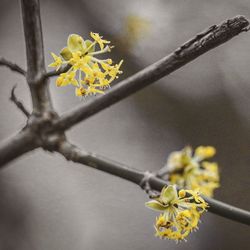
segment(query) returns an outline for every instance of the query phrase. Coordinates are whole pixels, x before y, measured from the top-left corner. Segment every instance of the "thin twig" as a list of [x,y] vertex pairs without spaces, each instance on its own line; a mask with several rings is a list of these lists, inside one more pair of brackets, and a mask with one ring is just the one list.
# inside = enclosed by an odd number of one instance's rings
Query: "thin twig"
[[19,73],[24,76],[26,75],[26,71],[20,67],[20,66],[15,63],[12,63],[12,62],[5,59],[6,58],[1,57],[0,60],[0,66],[5,66],[9,68],[11,70],[15,72]]
[[15,90],[17,86],[16,84],[12,89],[11,92],[10,100],[24,113],[27,118],[31,117],[30,116],[30,115],[29,111],[28,111],[20,100],[18,100],[15,94]]
[[71,65],[67,65],[62,68],[60,68],[57,72],[56,70],[48,72],[45,74],[45,78],[47,78],[60,75],[61,73],[65,73],[66,72],[70,69]]
[[117,84],[109,91],[104,95],[98,97],[66,113],[53,125],[56,130],[66,130],[83,120],[118,102],[123,99],[140,90],[181,67],[186,64],[192,61],[199,56],[216,47],[226,42],[243,31],[249,24],[248,20],[242,16],[237,16],[226,21],[219,25],[215,25],[206,30],[187,42],[172,53],[153,64],[140,71],[134,75],[124,80]]
[[[134,169],[122,164],[97,155],[92,153],[88,153],[79,149],[75,146],[66,141],[64,141],[59,145],[58,152],[64,156],[68,160],[86,165],[93,168],[97,169],[122,178],[141,186],[143,180],[146,176],[148,182],[150,186],[153,190],[160,191],[163,187],[168,185],[167,182],[157,177],[153,174],[149,176],[148,171],[144,172]],[[227,204],[208,197],[202,197],[207,201],[209,205],[208,211],[226,218],[248,225],[250,225],[250,212],[244,210]]]

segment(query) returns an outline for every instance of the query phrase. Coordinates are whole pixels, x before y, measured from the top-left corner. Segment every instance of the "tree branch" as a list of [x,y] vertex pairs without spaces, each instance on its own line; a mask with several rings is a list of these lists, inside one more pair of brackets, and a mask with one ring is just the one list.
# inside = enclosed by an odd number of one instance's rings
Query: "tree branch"
[[237,16],[228,20],[219,25],[215,25],[206,30],[187,42],[172,53],[153,64],[140,71],[134,75],[124,80],[117,84],[109,91],[104,95],[98,97],[89,102],[66,113],[54,124],[54,129],[64,130],[68,129],[83,120],[114,104],[165,76],[171,73],[186,64],[192,61],[199,56],[216,47],[226,42],[240,33],[247,30],[246,28],[249,24],[248,20],[242,16]]
[[26,109],[21,101],[19,101],[15,95],[15,90],[17,86],[16,84],[15,87],[14,85],[11,91],[11,94],[10,99],[17,107],[18,108],[24,113],[27,118],[31,117],[30,116],[30,114],[28,110]]
[[[243,224],[250,225],[250,212],[222,202],[205,196],[202,196],[204,199],[209,205],[208,211],[223,217],[239,222]],[[163,187],[167,185],[167,182],[155,176],[152,176],[148,181],[151,188],[155,190],[160,191]]]
[[64,73],[68,71],[71,67],[71,65],[67,65],[63,67],[56,71],[56,70],[48,72],[43,76],[46,78],[47,78],[60,75],[62,73]]
[[48,88],[48,82],[44,77],[45,71],[46,73],[45,67],[43,45],[42,27],[41,24],[40,13],[39,0],[21,0],[23,22],[25,39],[26,46],[27,64],[27,81],[29,85],[31,93],[33,106],[33,113],[40,114],[46,112],[50,112],[52,109],[52,105],[50,96]]
[[[66,141],[59,143],[57,151],[61,154],[68,160],[86,165],[93,168],[103,171],[122,178],[141,186],[141,184],[145,177],[146,177],[149,184],[151,188],[157,191],[161,191],[163,187],[168,185],[168,183],[152,174],[148,176],[148,172],[144,172],[136,170],[122,164],[97,155],[92,153],[88,153],[79,149],[75,146]],[[250,212],[235,207],[208,197],[202,197],[207,201],[209,205],[208,211],[226,218],[248,225],[250,225]]]
[[63,155],[67,160],[69,160],[80,163],[105,172],[118,176],[122,178],[138,184],[144,176],[144,173],[134,169],[132,169],[124,165],[114,161],[112,161],[101,156],[99,156],[95,154],[86,152],[78,149],[77,147],[66,141],[64,141],[59,144],[57,151]]
[[28,129],[24,129],[21,131],[16,135],[12,137],[1,143],[0,148],[0,168],[1,168],[6,164],[25,153],[30,151],[39,146],[36,142],[34,134]]
[[9,68],[11,70],[15,72],[20,73],[20,74],[25,76],[26,75],[26,71],[16,64],[11,62],[11,61],[6,60],[5,58],[1,57],[0,60],[0,66],[5,66]]

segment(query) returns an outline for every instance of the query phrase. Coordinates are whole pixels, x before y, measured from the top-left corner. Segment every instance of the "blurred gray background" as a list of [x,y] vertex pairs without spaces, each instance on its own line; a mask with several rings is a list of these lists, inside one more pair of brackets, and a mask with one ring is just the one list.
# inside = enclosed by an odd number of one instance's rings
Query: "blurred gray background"
[[[216,159],[221,167],[221,187],[216,193],[216,198],[229,203],[250,210],[249,190],[250,136],[249,128],[250,124],[250,55],[249,51],[250,33],[245,33],[199,58],[171,75],[78,125],[68,132],[68,137],[75,143],[84,148],[142,170],[157,170],[164,164],[167,156],[171,151],[178,150],[187,145],[214,145],[218,152]],[[154,237],[153,223],[157,214],[143,207],[147,197],[137,186],[119,178],[79,165],[67,162],[59,155],[36,150],[14,161],[0,173],[0,249],[7,250],[100,250],[117,250],[182,249],[203,250],[218,249],[222,250],[249,249],[250,241],[250,227],[208,213],[203,216],[199,231],[190,236],[187,243],[178,243],[161,240]],[[178,0],[129,0],[55,1],[43,0],[41,4],[41,11],[45,46],[46,64],[51,62],[50,51],[57,53],[66,43],[69,33],[77,33],[85,37],[92,31],[104,34],[106,38],[116,42],[113,54],[117,59],[124,58],[124,78],[159,59],[205,28],[239,14],[250,16],[250,0]],[[26,68],[25,49],[19,1],[0,0],[0,54]],[[5,68],[0,68],[1,83],[0,87],[1,105],[0,140],[5,139],[25,124],[25,118],[8,99],[13,85],[18,83],[17,94],[30,107],[30,98],[24,79]],[[51,91],[55,106],[60,114],[80,104],[71,87],[56,88],[54,77],[51,81]],[[130,38],[127,25],[130,16],[136,16],[147,23],[147,28],[136,41],[128,42]]]

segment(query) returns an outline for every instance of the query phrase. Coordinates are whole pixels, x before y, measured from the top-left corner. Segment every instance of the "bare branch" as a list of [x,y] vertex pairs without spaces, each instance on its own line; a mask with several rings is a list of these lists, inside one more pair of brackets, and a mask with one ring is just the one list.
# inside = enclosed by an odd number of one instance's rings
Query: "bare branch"
[[10,100],[24,113],[27,118],[31,117],[30,116],[30,113],[29,112],[24,106],[22,102],[18,100],[15,94],[15,90],[17,86],[16,84],[12,89],[11,92]]
[[[75,146],[64,140],[59,146],[57,151],[60,153],[68,160],[86,165],[93,168],[103,171],[127,180],[132,182],[140,186],[146,176],[148,182],[150,186],[153,190],[160,191],[163,187],[168,185],[167,182],[157,177],[153,174],[147,174],[150,172],[144,172],[136,170],[122,164],[97,155],[92,153],[88,153],[79,149]],[[207,201],[209,205],[208,210],[213,213],[232,220],[243,223],[243,224],[250,225],[250,212],[241,209],[227,204],[208,197],[202,197]]]
[[143,172],[141,172],[137,170],[129,168],[126,166],[117,162],[110,160],[92,153],[85,152],[80,150],[75,146],[66,141],[59,143],[58,152],[60,153],[68,160],[69,160],[80,163],[105,172],[118,176],[124,179],[128,180],[137,184],[140,183],[140,182],[144,175]]
[[11,61],[6,60],[5,58],[1,57],[0,60],[0,66],[5,66],[9,68],[11,70],[15,72],[20,73],[20,74],[25,76],[26,75],[26,71],[16,64],[11,62]]
[[28,129],[24,129],[16,135],[15,136],[10,138],[3,142],[0,146],[0,166],[1,168],[6,164],[25,153],[30,151],[38,147],[33,133]]
[[186,64],[192,61],[199,56],[216,47],[226,42],[235,36],[244,31],[249,24],[248,20],[242,16],[237,16],[226,21],[219,25],[215,25],[206,30],[187,42],[172,53],[153,64],[140,71],[134,75],[124,80],[117,84],[109,91],[105,95],[97,97],[91,101],[64,114],[54,125],[54,129],[64,130],[68,129],[83,120],[114,104],[149,85],[163,77],[171,73]]
[[47,78],[60,75],[61,73],[65,73],[66,72],[70,69],[71,65],[67,65],[62,68],[60,68],[57,72],[56,70],[48,72],[45,74],[45,78]]
[[41,24],[40,13],[39,0],[21,0],[24,31],[26,45],[27,63],[27,81],[29,85],[31,93],[34,113],[40,114],[46,111],[52,111],[52,105],[48,88],[48,81],[44,80],[45,68],[43,45],[42,27]]

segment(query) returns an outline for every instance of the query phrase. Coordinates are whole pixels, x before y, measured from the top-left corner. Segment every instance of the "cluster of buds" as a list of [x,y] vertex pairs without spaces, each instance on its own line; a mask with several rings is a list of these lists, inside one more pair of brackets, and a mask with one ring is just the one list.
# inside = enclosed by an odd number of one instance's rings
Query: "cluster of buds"
[[187,146],[183,150],[174,152],[169,155],[166,166],[168,170],[168,179],[172,185],[174,184],[181,188],[189,189],[198,191],[204,195],[211,197],[213,196],[214,189],[219,188],[219,175],[218,166],[216,162],[210,162],[206,160],[215,155],[216,151],[214,147],[208,146],[200,146],[196,148],[194,152],[191,147]]
[[[61,86],[72,85],[76,87],[75,92],[76,96],[86,96],[99,93],[100,94],[104,94],[104,88],[110,87],[110,83],[115,79],[119,77],[117,76],[123,72],[120,69],[123,59],[117,64],[113,64],[112,59],[100,59],[96,58],[96,55],[102,54],[112,51],[110,50],[114,47],[109,45],[110,41],[105,40],[97,33],[90,32],[90,35],[93,40],[84,40],[80,35],[74,34],[69,35],[67,43],[67,47],[62,49],[59,56],[51,52],[54,62],[49,65],[49,67],[56,67],[56,70],[59,70],[62,65],[69,65],[71,66],[67,72],[60,74],[56,81],[56,85],[60,87]],[[98,45],[99,50],[95,50]]]
[[175,240],[177,241],[184,240],[193,230],[197,229],[198,223],[200,219],[201,214],[205,211],[208,205],[204,200],[199,194],[198,192],[191,190],[185,190],[183,189],[178,192],[175,186],[171,185],[163,188],[159,197],[154,199],[150,201],[145,204],[148,208],[161,212],[160,216],[156,218],[155,227],[156,232],[156,236],[165,239]]

